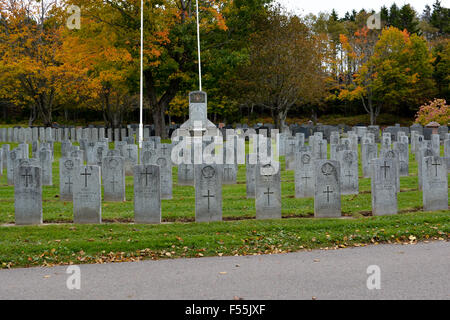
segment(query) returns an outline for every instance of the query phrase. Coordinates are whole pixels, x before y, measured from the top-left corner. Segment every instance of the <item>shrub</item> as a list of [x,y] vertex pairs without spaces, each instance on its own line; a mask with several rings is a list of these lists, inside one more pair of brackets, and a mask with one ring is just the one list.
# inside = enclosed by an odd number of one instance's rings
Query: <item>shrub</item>
[[436,99],[433,101],[431,101],[427,104],[421,106],[416,116],[416,122],[424,126],[431,122],[436,122],[442,125],[448,125],[450,118],[450,107],[446,104],[446,100],[442,99]]

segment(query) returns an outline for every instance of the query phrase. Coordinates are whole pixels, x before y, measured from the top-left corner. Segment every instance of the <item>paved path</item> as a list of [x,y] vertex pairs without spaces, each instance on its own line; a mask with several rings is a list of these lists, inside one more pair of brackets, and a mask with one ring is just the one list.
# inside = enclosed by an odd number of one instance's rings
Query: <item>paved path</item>
[[[66,267],[0,270],[0,299],[233,299],[236,295],[246,300],[251,299],[328,299],[450,299],[450,242],[433,242],[414,245],[383,245],[328,251],[303,252],[279,255],[168,260],[81,266],[81,290],[68,290],[66,286]],[[370,265],[378,265],[381,270],[381,290],[368,290],[366,284],[368,276],[366,268]]]

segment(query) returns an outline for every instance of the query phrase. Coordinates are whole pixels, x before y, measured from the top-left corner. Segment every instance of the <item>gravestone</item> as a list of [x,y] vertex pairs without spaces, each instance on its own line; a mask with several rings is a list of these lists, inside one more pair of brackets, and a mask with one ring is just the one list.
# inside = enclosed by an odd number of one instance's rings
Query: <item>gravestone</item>
[[45,186],[52,186],[53,184],[52,177],[52,160],[51,151],[47,149],[41,149],[39,152],[39,157],[42,173],[42,185]]
[[4,150],[0,149],[0,176],[4,175],[3,174],[3,151]]
[[15,164],[16,160],[24,158],[22,156],[22,152],[16,148],[8,152],[7,161],[7,184],[10,185],[14,185],[14,172]]
[[246,159],[246,191],[247,199],[251,199],[255,198],[256,194],[256,176],[257,158],[257,154],[247,154]]
[[281,199],[281,181],[280,170],[270,164],[258,164],[256,168],[255,178],[256,186],[255,204],[256,208],[256,219],[281,219],[282,214],[281,213],[282,206]]
[[450,173],[450,139],[446,139],[444,142],[444,157],[446,158],[447,162],[447,169]]
[[7,169],[7,160],[10,150],[10,146],[9,144],[5,144],[1,146],[2,150],[2,163],[3,169]]
[[126,147],[127,145],[126,141],[115,141],[114,143],[114,147],[115,149],[120,151],[121,152],[121,156],[125,156],[126,153],[124,149],[125,149],[125,145]]
[[78,171],[75,175],[73,190],[73,201],[74,223],[79,224],[96,224],[101,223],[101,190],[100,171],[100,167],[95,165],[89,166],[80,166]]
[[115,202],[122,202],[126,200],[125,195],[125,181],[124,158],[122,157],[103,157],[102,168],[101,172],[103,184],[104,194],[104,201]]
[[315,137],[314,140],[313,146],[314,158],[316,160],[326,160],[327,158],[327,141],[323,139]]
[[295,198],[310,198],[314,197],[315,184],[314,173],[314,162],[313,157],[311,152],[296,152],[295,167]]
[[106,157],[109,149],[108,143],[106,142],[97,142],[95,143],[94,152],[94,157],[96,164],[97,165],[101,167],[102,166],[103,158]]
[[315,162],[315,168],[314,172],[315,180],[314,209],[314,216],[317,218],[324,218],[341,217],[341,201],[340,178],[340,169],[339,162],[334,160],[319,160]]
[[37,141],[32,141],[32,154],[35,158],[38,154],[38,150],[39,152],[40,146],[39,141],[35,140]]
[[166,145],[163,145],[156,150],[155,164],[160,167],[160,172],[161,178],[160,176],[161,190],[161,198],[169,200],[173,198],[172,192],[173,188],[172,173],[172,168],[171,157],[170,146]]
[[66,158],[60,158],[60,166],[59,170],[60,174],[60,193],[59,197],[61,201],[73,201],[73,186],[75,178],[75,174],[79,172],[79,167],[82,165],[81,158],[74,158],[68,157]]
[[340,166],[340,170],[341,174],[340,178],[341,194],[346,195],[359,194],[358,165],[358,153],[355,151],[349,150],[345,150],[338,153],[338,159]]
[[196,222],[203,222],[222,221],[222,176],[223,170],[221,165],[213,164],[210,165],[206,164],[195,164],[195,206]]
[[132,176],[133,174],[133,167],[137,165],[138,163],[138,146],[136,145],[131,145],[125,144],[124,148],[123,149],[123,155],[125,159],[125,175],[128,176]]
[[41,174],[41,170],[39,167],[27,166],[19,166],[17,169],[17,174],[14,183],[15,214],[15,225],[37,225],[43,223],[42,194]]
[[385,215],[390,215],[397,214],[397,188],[396,184],[397,178],[397,174],[395,164],[395,159],[387,158],[379,158],[371,160],[372,170],[371,188],[372,192],[372,212],[374,216]]
[[96,144],[95,142],[87,142],[85,145],[85,150],[84,148],[86,159],[87,166],[88,165],[97,165],[97,158],[95,150]]
[[[397,154],[399,159],[399,175],[402,176],[409,176],[409,152],[408,143],[400,142],[394,142],[394,150]],[[400,140],[401,140],[406,137],[400,137],[399,141]]]
[[432,149],[428,147],[423,147],[419,148],[418,154],[416,158],[418,166],[418,180],[419,190],[423,190],[423,159],[426,157],[431,157],[436,156],[438,155],[434,154]]
[[439,134],[432,134],[431,139],[431,141],[433,152],[435,155],[440,156],[440,138]]
[[378,149],[377,144],[373,143],[368,143],[370,144],[362,144],[361,147],[361,159],[363,175],[364,178],[368,178],[371,177],[370,167],[370,161],[378,157]]
[[156,165],[138,165],[133,167],[134,175],[134,205],[135,223],[142,224],[157,224],[161,223],[161,194],[160,171],[160,167]]
[[295,152],[297,152],[297,142],[295,138],[291,137],[290,137],[286,140],[285,151],[285,164],[286,170],[292,171],[295,170]]
[[423,196],[423,207],[424,211],[430,211],[447,210],[449,209],[448,196],[448,179],[447,164],[444,158],[433,156],[431,157],[424,157],[422,164]]
[[396,184],[397,192],[400,192],[400,170],[399,157],[396,151],[394,150],[381,150],[380,153],[380,158],[385,159],[390,159],[394,160],[392,165],[396,174]]
[[387,134],[383,134],[381,148],[381,150],[390,150],[391,148],[391,138],[390,134],[386,135]]

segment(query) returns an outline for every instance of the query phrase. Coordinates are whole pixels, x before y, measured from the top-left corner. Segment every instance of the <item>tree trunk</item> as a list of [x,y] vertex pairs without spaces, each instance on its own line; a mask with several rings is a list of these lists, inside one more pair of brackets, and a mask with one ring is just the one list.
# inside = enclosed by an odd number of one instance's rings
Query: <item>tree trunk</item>
[[156,88],[151,70],[145,70],[144,74],[147,96],[149,101],[155,128],[155,134],[163,139],[167,139],[168,135],[166,130],[165,115],[167,109],[170,103],[173,99],[178,91],[181,82],[180,78],[170,80],[169,84],[165,92],[158,101],[157,94],[157,88]]
[[33,105],[30,110],[30,115],[28,123],[29,124],[27,125],[31,127],[36,118],[36,107],[37,106]]

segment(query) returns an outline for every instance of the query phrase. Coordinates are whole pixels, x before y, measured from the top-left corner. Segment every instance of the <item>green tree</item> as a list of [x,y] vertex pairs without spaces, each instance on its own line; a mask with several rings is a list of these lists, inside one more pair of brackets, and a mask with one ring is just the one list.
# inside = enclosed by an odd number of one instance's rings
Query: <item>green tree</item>
[[416,111],[419,105],[433,96],[434,83],[432,76],[433,68],[431,63],[432,58],[425,39],[415,34],[411,35],[405,31],[401,31],[392,27],[388,29],[384,29],[380,38],[375,47],[374,54],[368,62],[366,67],[374,69],[373,78],[370,84],[378,103],[383,106],[391,108],[391,111],[396,113]]
[[432,12],[430,21],[431,25],[439,30],[438,33],[440,36],[444,35],[448,35],[450,32],[450,10],[449,8],[445,8],[441,6],[441,1],[437,0],[436,1],[433,5],[433,12]]

